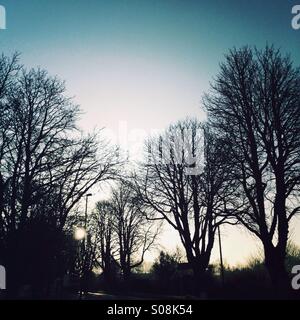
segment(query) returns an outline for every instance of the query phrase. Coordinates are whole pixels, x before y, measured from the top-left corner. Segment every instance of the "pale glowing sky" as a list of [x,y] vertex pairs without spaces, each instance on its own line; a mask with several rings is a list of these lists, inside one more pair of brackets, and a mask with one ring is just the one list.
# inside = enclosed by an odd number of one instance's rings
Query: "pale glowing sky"
[[[262,46],[269,42],[290,52],[295,62],[300,65],[300,31],[291,30],[291,8],[297,1],[280,0],[252,1],[238,0],[198,0],[105,0],[0,0],[0,4],[5,6],[7,11],[7,30],[0,32],[0,44],[2,51],[8,54],[16,50],[22,52],[22,62],[28,67],[40,66],[66,80],[68,92],[82,108],[84,112],[80,124],[85,131],[105,127],[118,138],[123,147],[138,134],[141,142],[144,133],[148,134],[157,129],[163,129],[172,122],[190,116],[204,117],[200,110],[202,94],[209,88],[209,82],[218,71],[218,64],[222,59],[224,53],[230,48],[247,44]],[[231,264],[242,262],[257,250],[257,244],[245,230],[229,227],[222,230],[225,260]],[[175,248],[179,238],[174,232],[166,231],[162,238],[163,245],[167,248]],[[293,228],[294,238],[300,244],[299,226]],[[217,259],[217,245],[212,258]]]

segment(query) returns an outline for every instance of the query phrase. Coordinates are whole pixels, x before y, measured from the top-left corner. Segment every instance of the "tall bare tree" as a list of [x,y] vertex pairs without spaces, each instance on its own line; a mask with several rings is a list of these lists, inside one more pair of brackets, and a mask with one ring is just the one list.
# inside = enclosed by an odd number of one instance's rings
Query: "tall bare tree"
[[[17,55],[10,59],[3,56],[0,59],[0,103],[1,107],[0,124],[0,219],[2,259],[10,266],[10,275],[21,274],[18,269],[22,268],[22,257],[25,253],[34,256],[30,252],[23,249],[30,230],[30,225],[34,226],[37,221],[45,227],[62,231],[69,214],[80,201],[86,192],[97,183],[113,178],[116,174],[119,159],[117,149],[111,147],[96,134],[84,135],[77,127],[76,122],[80,114],[80,109],[65,95],[65,84],[55,77],[49,76],[47,72],[39,69],[27,71],[17,65]],[[38,251],[42,251],[42,240],[40,244],[35,258],[39,257]],[[31,260],[24,257],[23,262]],[[40,241],[36,238],[35,243]]]
[[[230,190],[230,175],[227,167],[223,166],[226,151],[208,128],[195,119],[188,119],[171,126],[165,133],[156,138],[151,139],[147,144],[146,156],[147,160],[140,168],[136,184],[140,195],[148,208],[149,218],[154,219],[163,219],[178,232],[189,263],[197,280],[202,279],[208,266],[212,249],[214,244],[215,233],[218,226],[223,223],[231,223],[226,218],[226,206],[230,208],[229,194]],[[198,286],[202,283],[197,281]]]
[[237,194],[236,203],[242,207],[236,217],[243,225],[260,239],[264,249],[266,266],[275,285],[286,286],[288,278],[284,266],[290,221],[300,211],[299,200],[300,166],[300,70],[294,67],[289,56],[284,56],[273,47],[268,46],[263,50],[253,49],[248,47],[231,50],[221,65],[221,69],[212,86],[210,94],[206,96],[204,101],[211,123],[218,132],[219,136],[230,149],[229,165],[235,176]]
[[[6,155],[3,161],[3,176],[10,180],[10,202],[7,207],[10,212],[9,227],[15,229],[18,222],[22,225],[31,214],[34,204],[46,195],[55,193],[58,204],[57,212],[60,225],[63,227],[68,213],[81,198],[93,185],[101,180],[111,178],[115,172],[113,168],[117,163],[116,150],[111,150],[103,141],[97,141],[97,135],[82,136],[75,125],[80,109],[64,96],[65,88],[64,84],[56,78],[50,78],[44,70],[32,70],[28,72],[23,71],[12,90],[7,95],[7,105],[9,109],[8,120],[10,124],[6,133],[6,137],[11,137],[11,143],[7,146]],[[97,151],[100,146],[101,154]]]
[[10,122],[10,112],[9,107],[7,104],[7,93],[12,90],[15,78],[18,74],[21,68],[21,67],[18,63],[19,54],[14,54],[11,59],[1,54],[0,61],[0,125],[0,242],[5,233],[5,224],[4,205],[5,201],[4,196],[6,190],[8,186],[9,181],[4,173],[3,167],[7,150],[10,144],[11,140],[11,135],[8,134],[9,130]]

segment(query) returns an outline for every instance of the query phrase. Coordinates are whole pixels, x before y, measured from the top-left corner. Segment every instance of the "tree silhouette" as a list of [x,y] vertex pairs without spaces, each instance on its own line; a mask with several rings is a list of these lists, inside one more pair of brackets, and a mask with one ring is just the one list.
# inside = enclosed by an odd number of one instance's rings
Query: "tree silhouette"
[[[18,65],[18,56],[16,55],[10,59],[3,56],[0,59],[0,99],[1,105],[0,124],[0,226],[1,234],[0,238],[1,258],[10,270],[8,283],[11,283],[10,289],[16,281],[16,274],[20,274],[24,262],[32,264],[23,251],[31,224],[41,221],[53,229],[63,233],[68,216],[88,190],[97,183],[113,178],[116,174],[118,162],[118,150],[111,147],[96,134],[84,136],[77,127],[76,122],[81,110],[65,95],[65,84],[55,77],[49,76],[47,72],[39,69],[27,71]],[[35,232],[37,244],[39,239]],[[49,253],[54,259],[54,254]]]
[[116,261],[122,271],[125,281],[129,278],[132,272],[132,270],[140,266],[144,261],[145,253],[153,247],[159,233],[160,228],[152,221],[148,221],[143,212],[143,204],[141,199],[135,191],[132,183],[127,181],[121,181],[118,186],[112,190],[112,201],[114,208],[112,222],[117,239],[117,250]]
[[115,277],[117,272],[117,264],[115,260],[118,248],[117,241],[116,232],[115,234],[113,219],[114,221],[114,210],[115,212],[114,204],[109,201],[105,200],[97,203],[95,210],[93,213],[91,221],[92,225],[94,225],[94,231],[95,241],[97,248],[96,259],[97,265],[101,267],[103,274],[105,282],[106,288],[110,288]]
[[141,165],[136,181],[138,192],[148,208],[148,215],[152,220],[162,219],[169,223],[178,233],[185,250],[186,256],[196,278],[196,286],[200,286],[209,262],[217,227],[223,223],[230,223],[226,216],[226,203],[230,208],[229,197],[231,191],[228,167],[223,165],[226,154],[224,147],[207,128],[196,120],[187,119],[171,126],[164,135],[149,140],[146,147],[147,162]]
[[280,286],[287,286],[288,277],[284,266],[290,221],[300,210],[298,198],[299,194],[300,170],[300,94],[299,90],[300,78],[300,73],[299,69],[294,68],[290,58],[283,55],[273,47],[267,46],[263,51],[246,47],[239,50],[234,49],[226,56],[226,60],[221,65],[221,69],[212,86],[211,91],[206,97],[204,101],[211,125],[218,131],[218,135],[229,148],[228,166],[232,168],[236,189],[236,207],[240,209],[236,217],[243,225],[260,239],[263,245],[265,257],[265,263],[274,284]]

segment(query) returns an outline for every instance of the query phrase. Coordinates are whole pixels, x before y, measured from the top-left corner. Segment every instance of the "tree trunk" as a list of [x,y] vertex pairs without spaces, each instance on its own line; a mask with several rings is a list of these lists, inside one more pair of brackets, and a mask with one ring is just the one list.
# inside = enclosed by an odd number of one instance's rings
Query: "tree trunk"
[[275,248],[273,244],[269,244],[265,246],[265,258],[266,266],[269,272],[271,280],[273,285],[280,290],[287,291],[290,287],[290,283],[288,274],[285,267],[286,250],[287,246],[289,229],[286,211],[285,196],[285,192],[284,179],[282,175],[283,169],[281,169],[279,178],[277,174],[276,187],[276,194],[274,206],[274,213],[278,218],[278,243]]
[[195,259],[192,265],[194,280],[194,294],[199,295],[206,291],[207,287],[207,284],[206,271],[208,267],[209,261],[209,257],[208,259],[207,254],[203,254],[202,258]]
[[267,269],[269,273],[272,284],[278,291],[278,292],[282,291],[286,292],[290,287],[289,279],[288,274],[285,267],[285,256],[281,254],[277,247],[271,246],[265,246],[264,250],[265,252],[265,264]]
[[130,279],[131,273],[131,268],[129,267],[125,267],[123,270],[123,278],[126,282],[127,281]]

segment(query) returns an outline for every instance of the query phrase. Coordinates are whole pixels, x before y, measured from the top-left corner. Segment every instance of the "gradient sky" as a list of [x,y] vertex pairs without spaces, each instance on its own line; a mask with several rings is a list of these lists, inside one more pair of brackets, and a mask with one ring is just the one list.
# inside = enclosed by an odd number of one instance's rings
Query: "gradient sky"
[[[248,44],[260,47],[272,43],[290,53],[296,64],[300,66],[300,31],[293,30],[291,26],[291,8],[299,1],[277,0],[253,1],[237,0],[202,0],[196,1],[184,0],[0,0],[0,4],[5,6],[7,13],[7,30],[0,30],[0,50],[7,54],[17,51],[22,52],[22,61],[28,68],[39,66],[66,80],[69,95],[75,96],[75,101],[80,104],[84,112],[80,124],[85,130],[106,127],[125,148],[127,142],[133,144],[137,136],[141,140],[154,130],[165,128],[169,123],[188,116],[204,117],[200,110],[202,93],[209,89],[209,83],[218,71],[218,66],[228,49]],[[234,228],[226,228],[222,230],[225,260],[231,264],[242,262],[257,251],[257,245],[252,236],[245,231]],[[175,248],[178,236],[169,230],[162,237],[163,245],[167,248]],[[299,224],[294,223],[292,230],[293,238],[300,245]],[[213,258],[217,257],[217,246]]]

